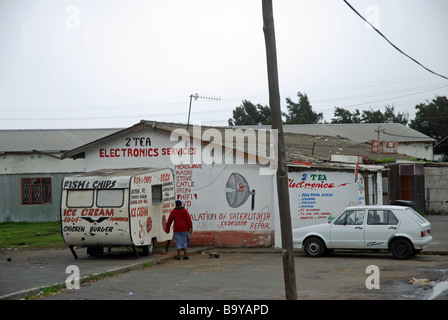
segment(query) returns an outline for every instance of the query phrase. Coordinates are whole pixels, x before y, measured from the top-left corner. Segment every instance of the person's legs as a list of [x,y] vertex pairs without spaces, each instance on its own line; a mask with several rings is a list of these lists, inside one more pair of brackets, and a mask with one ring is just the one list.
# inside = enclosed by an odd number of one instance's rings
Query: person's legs
[[190,243],[189,240],[189,236],[188,232],[175,232],[173,238],[176,245],[177,253],[177,255],[176,260],[180,260],[182,251],[184,252],[184,259],[189,259],[187,249],[188,244]]
[[180,260],[181,258],[181,254],[182,250],[184,247],[182,236],[182,233],[178,232],[175,232],[173,235],[173,240],[174,240],[177,252],[177,256],[175,258],[176,260]]

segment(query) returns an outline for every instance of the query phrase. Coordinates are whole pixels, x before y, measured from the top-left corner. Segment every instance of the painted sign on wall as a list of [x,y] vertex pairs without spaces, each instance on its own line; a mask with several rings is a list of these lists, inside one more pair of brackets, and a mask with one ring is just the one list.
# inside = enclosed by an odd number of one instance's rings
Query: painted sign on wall
[[346,206],[363,204],[363,189],[360,188],[362,178],[359,174],[359,179],[355,183],[354,173],[346,172],[321,171],[313,171],[291,172],[288,174],[290,197],[290,206],[293,228],[321,223],[325,223],[330,216],[334,216],[341,212]]

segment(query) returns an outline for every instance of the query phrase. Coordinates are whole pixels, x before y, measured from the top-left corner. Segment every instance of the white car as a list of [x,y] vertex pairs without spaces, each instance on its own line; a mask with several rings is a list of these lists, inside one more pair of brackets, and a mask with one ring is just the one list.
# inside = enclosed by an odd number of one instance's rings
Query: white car
[[337,249],[385,250],[390,250],[396,259],[407,259],[416,254],[432,240],[430,223],[418,213],[410,207],[389,205],[391,206],[365,206],[349,207],[345,209],[334,219],[325,224],[321,224],[293,229],[293,242],[294,248],[303,248],[307,256],[314,257],[320,257],[325,253]]

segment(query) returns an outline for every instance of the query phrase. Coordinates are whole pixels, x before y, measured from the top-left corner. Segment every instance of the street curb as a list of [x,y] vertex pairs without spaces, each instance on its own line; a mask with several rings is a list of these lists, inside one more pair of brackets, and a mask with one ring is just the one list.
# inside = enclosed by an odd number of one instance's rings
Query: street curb
[[[167,255],[162,257],[155,257],[149,260],[141,261],[125,266],[115,268],[96,273],[91,274],[82,276],[79,280],[81,285],[88,282],[88,280],[92,277],[100,276],[105,273],[113,273],[115,275],[146,268],[146,264],[157,265],[162,264],[166,262],[174,259],[174,255]],[[27,297],[31,297],[39,295],[39,293],[45,289],[50,288],[52,289],[60,287],[65,290],[66,286],[65,281],[56,283],[32,288],[23,290],[0,296],[0,300],[15,300],[24,299]],[[212,249],[214,247],[206,247],[196,248],[192,247],[188,249],[189,255],[198,254],[202,254],[204,251]]]

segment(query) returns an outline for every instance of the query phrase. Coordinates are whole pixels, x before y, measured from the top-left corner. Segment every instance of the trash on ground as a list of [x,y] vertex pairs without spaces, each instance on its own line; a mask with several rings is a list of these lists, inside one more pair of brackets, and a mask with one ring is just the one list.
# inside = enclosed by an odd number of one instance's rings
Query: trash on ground
[[407,282],[413,285],[425,285],[430,284],[430,283],[429,279],[417,279],[413,277],[412,278],[412,279]]
[[221,257],[219,256],[221,255],[217,252],[203,252],[203,254],[207,254],[208,253],[210,259],[217,258]]

